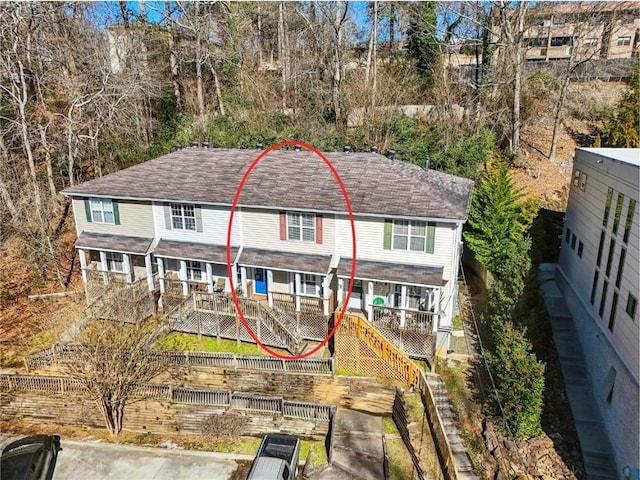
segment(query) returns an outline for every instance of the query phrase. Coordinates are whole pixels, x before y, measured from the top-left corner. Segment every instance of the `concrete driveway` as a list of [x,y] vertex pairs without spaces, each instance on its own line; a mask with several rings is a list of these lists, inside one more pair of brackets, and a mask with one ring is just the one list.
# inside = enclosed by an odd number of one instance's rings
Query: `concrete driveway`
[[[59,454],[54,474],[52,480],[105,480],[109,479],[128,480],[187,480],[238,480],[246,478],[253,456],[193,451],[170,448],[151,448],[86,441],[80,442],[61,438],[62,450]],[[24,436],[0,434],[0,450],[10,442]]]
[[173,449],[149,448],[93,442],[80,442],[61,439],[63,449],[59,454],[53,480],[84,480],[88,479],[99,480],[113,479],[152,480],[188,479],[193,480],[230,480],[234,478],[244,478],[240,471],[247,471],[252,457],[244,455],[234,455]]

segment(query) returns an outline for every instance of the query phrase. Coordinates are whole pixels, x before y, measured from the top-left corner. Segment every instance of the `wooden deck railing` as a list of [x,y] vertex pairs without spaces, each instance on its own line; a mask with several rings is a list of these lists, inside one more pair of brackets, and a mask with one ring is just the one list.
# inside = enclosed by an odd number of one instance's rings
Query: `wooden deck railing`
[[[308,358],[296,360],[285,360],[266,355],[245,355],[229,353],[221,353],[190,351],[157,350],[152,353],[164,364],[179,366],[197,366],[241,370],[310,374],[319,375],[332,375],[334,371],[334,358]],[[27,369],[34,370],[53,365],[57,365],[69,362],[77,361],[78,346],[66,344],[55,344],[49,348],[36,352],[25,357],[25,364]]]
[[[414,331],[425,331],[429,332],[433,331],[434,319],[438,317],[436,313],[409,309],[404,309],[392,307],[383,307],[372,305],[373,309],[373,316],[372,323],[379,323],[389,327]],[[405,316],[404,325],[402,325],[402,317],[403,311]]]
[[[230,409],[316,421],[329,422],[333,416],[335,408],[331,405],[292,401],[287,401],[280,397],[267,397],[214,389],[177,387],[161,384],[134,384],[133,397],[140,399],[167,400],[175,403],[225,407]],[[30,392],[52,394],[64,394],[68,393],[81,394],[86,393],[84,386],[77,380],[65,377],[33,376],[0,374],[0,393],[7,393]]]

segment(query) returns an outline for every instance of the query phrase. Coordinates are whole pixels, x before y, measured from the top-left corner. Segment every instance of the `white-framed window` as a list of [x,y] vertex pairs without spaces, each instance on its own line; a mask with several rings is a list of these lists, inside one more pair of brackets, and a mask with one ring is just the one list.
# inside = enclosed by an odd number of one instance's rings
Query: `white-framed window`
[[292,212],[287,212],[286,216],[287,220],[287,240],[309,241],[314,242],[316,241],[316,218],[315,214]]
[[426,222],[402,220],[394,220],[393,225],[393,244],[392,248],[398,250],[425,251],[426,239]]
[[115,216],[113,203],[111,199],[93,198],[89,200],[91,221],[95,223],[115,224]]
[[202,262],[197,261],[193,261],[188,260],[186,261],[187,279],[189,281],[194,281],[199,282],[203,280],[205,274]]
[[195,206],[188,204],[178,204],[172,203],[170,207],[171,211],[171,225],[173,229],[186,230],[196,230]]
[[318,276],[310,274],[301,274],[301,294],[310,295],[319,295],[319,287]]
[[115,252],[106,252],[107,268],[108,271],[124,273],[124,267],[123,254]]
[[593,47],[597,46],[598,42],[598,39],[594,37],[588,37],[584,39],[584,46],[589,47]]
[[627,46],[631,44],[631,37],[629,36],[619,36],[617,40],[617,45],[620,46]]

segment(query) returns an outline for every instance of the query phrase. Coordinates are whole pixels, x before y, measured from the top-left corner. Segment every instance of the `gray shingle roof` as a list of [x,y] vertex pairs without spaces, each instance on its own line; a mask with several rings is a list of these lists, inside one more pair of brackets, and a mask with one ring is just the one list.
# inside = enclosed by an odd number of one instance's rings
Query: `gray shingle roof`
[[[443,267],[392,263],[361,260],[356,260],[356,279],[373,280],[398,283],[398,282],[407,283],[413,285],[438,286],[444,285],[443,276]],[[341,258],[338,265],[337,275],[341,277],[351,277],[352,258]]]
[[[227,265],[226,249],[226,245],[219,245],[205,244],[192,242],[176,241],[161,239],[153,251],[156,256],[183,259],[195,260]],[[238,247],[232,247],[231,252],[231,261],[234,262],[238,251]]]
[[152,238],[135,237],[120,235],[106,234],[100,233],[82,232],[77,239],[75,244],[76,248],[85,248],[91,250],[98,250],[115,251],[143,255],[147,253],[152,242]]
[[[405,162],[390,160],[381,155],[372,153],[325,153],[343,181],[355,213],[466,220],[473,184],[471,180],[432,170],[426,170]],[[232,204],[236,190],[245,173],[259,152],[255,150],[187,148],[67,189],[62,193],[73,196],[98,196],[179,201],[228,205]],[[255,167],[247,179],[239,199],[239,205],[335,212],[347,212],[346,204],[341,190],[327,165],[316,155],[308,151],[295,152],[280,149],[269,153]]]
[[276,251],[252,248],[244,248],[242,252],[238,263],[241,265],[282,270],[295,271],[323,275],[328,272],[331,260],[331,256]]

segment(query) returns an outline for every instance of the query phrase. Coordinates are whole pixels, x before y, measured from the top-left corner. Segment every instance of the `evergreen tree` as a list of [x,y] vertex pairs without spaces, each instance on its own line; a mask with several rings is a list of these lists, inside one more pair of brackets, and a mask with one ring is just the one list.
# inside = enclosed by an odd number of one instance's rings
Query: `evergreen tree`
[[640,64],[638,64],[627,82],[628,86],[616,108],[605,122],[601,136],[601,142],[603,147],[618,147],[635,148],[640,147]]
[[521,260],[522,248],[525,237],[537,213],[537,201],[533,200],[522,201],[524,193],[515,186],[506,166],[501,164],[495,169],[490,169],[485,172],[479,186],[474,192],[468,221],[473,230],[465,233],[465,238],[469,247],[474,253],[478,261],[499,277],[511,275]]
[[410,54],[416,59],[418,69],[430,86],[434,83],[436,67],[441,60],[440,42],[437,37],[437,2],[429,1],[417,3],[407,32],[408,34],[408,46]]

